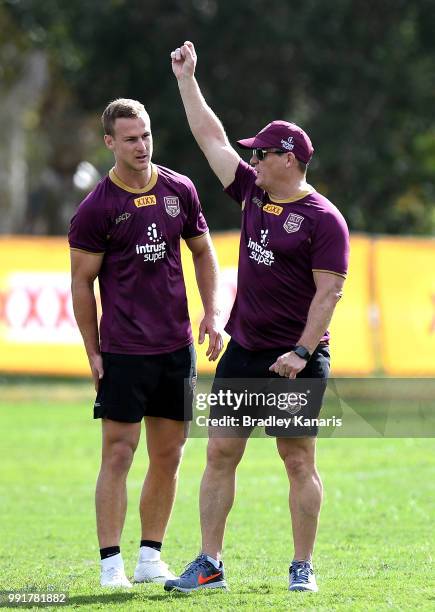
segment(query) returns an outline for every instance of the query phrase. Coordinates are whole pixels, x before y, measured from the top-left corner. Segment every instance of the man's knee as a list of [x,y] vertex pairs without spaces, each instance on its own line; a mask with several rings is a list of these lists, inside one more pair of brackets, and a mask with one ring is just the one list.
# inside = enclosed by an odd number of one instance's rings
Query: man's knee
[[243,455],[246,442],[245,440],[242,444],[234,444],[234,441],[224,438],[210,438],[207,449],[207,466],[214,469],[223,470],[233,469],[235,470]]
[[132,462],[135,450],[135,448],[129,443],[125,441],[116,441],[105,447],[103,454],[103,459],[102,463],[104,467],[108,468],[113,472],[120,473],[120,474],[128,472]]
[[303,480],[312,476],[315,471],[315,467],[313,463],[307,460],[307,457],[303,455],[289,455],[284,459],[284,463],[287,471],[290,477]]
[[136,448],[137,448],[140,436],[140,423],[120,423],[112,421],[108,419],[103,419],[102,424],[103,441],[102,456],[102,468],[110,470],[121,475],[127,473],[131,465]]
[[282,459],[289,477],[300,480],[304,480],[313,477],[316,473],[315,459],[313,449],[301,447],[296,445],[294,446],[289,446],[279,449],[281,459]]
[[155,469],[159,469],[168,475],[170,474],[175,475],[177,472],[181,462],[185,444],[185,439],[175,440],[170,443],[155,449],[149,453],[150,466]]

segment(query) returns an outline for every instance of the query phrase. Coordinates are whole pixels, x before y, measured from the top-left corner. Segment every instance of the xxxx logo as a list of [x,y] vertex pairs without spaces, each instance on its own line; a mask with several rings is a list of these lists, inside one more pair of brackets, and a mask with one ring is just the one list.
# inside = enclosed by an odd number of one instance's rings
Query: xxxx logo
[[142,196],[134,200],[134,203],[136,207],[143,207],[155,205],[157,204],[156,197],[155,195],[149,195],[145,196]]
[[269,204],[268,204],[263,207],[263,211],[269,213],[279,216],[282,212],[283,211],[283,207],[277,205]]

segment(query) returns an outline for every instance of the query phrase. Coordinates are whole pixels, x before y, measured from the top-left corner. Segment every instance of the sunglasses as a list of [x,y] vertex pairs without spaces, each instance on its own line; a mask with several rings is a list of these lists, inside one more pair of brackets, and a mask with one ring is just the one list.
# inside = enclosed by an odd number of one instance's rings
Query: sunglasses
[[252,155],[256,157],[259,161],[263,161],[268,153],[271,153],[276,154],[280,156],[286,154],[287,152],[288,151],[278,150],[266,149],[258,148],[254,148],[256,149],[252,149]]

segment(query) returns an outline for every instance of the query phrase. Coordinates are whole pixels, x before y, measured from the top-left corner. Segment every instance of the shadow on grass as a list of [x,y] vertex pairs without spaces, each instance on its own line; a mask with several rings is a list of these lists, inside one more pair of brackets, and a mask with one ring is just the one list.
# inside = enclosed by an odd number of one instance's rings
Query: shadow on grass
[[[187,600],[199,594],[197,593],[188,594],[173,592],[174,593],[148,594],[142,591],[133,593],[129,592],[110,593],[91,595],[84,595],[70,596],[65,607],[70,606],[84,606],[98,603],[105,604],[123,604],[134,601],[137,602],[144,601],[157,602],[165,600],[173,602],[177,600]],[[208,596],[210,592],[201,591],[201,596]],[[212,593],[216,597],[217,593]],[[217,594],[224,594],[225,592]]]
[[113,593],[90,595],[83,595],[71,596],[68,600],[67,606],[74,606],[100,603],[105,604],[120,604],[127,603],[133,600],[137,602],[144,600],[158,601],[168,599],[168,594],[150,594],[148,595],[142,592],[138,593],[120,592],[122,593]]

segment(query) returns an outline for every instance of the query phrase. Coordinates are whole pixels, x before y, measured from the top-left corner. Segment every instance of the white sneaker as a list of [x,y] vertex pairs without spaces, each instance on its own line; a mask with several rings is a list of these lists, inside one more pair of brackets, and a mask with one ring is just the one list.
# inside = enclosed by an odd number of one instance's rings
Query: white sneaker
[[124,568],[121,566],[117,566],[113,567],[109,567],[101,570],[101,574],[100,581],[101,587],[122,588],[132,588],[132,584],[130,582],[127,578],[125,574]]
[[306,591],[317,592],[318,588],[311,561],[298,561],[294,560],[290,566],[289,571],[289,591]]
[[139,559],[134,574],[134,581],[139,583],[142,582],[151,582],[163,584],[168,580],[178,579],[169,569],[167,564],[159,559],[155,560],[143,560]]

